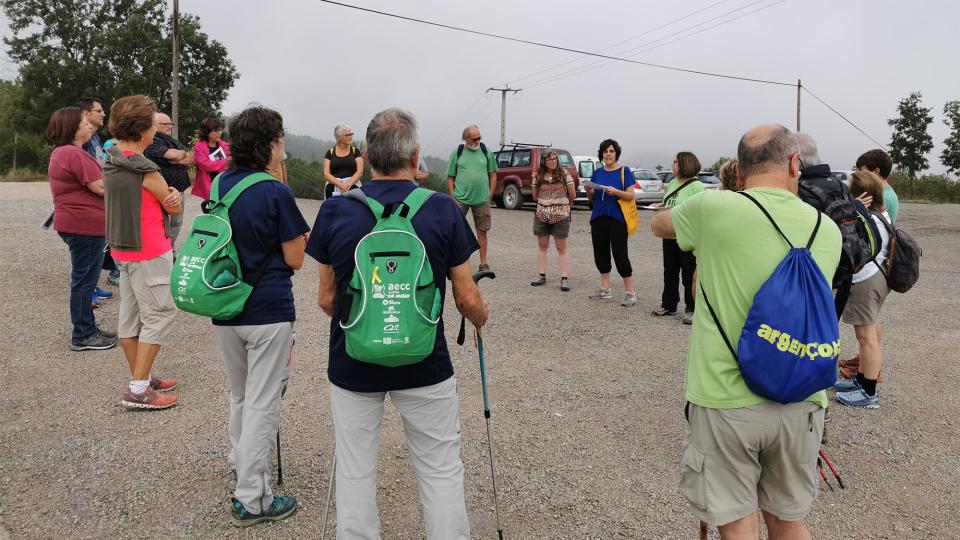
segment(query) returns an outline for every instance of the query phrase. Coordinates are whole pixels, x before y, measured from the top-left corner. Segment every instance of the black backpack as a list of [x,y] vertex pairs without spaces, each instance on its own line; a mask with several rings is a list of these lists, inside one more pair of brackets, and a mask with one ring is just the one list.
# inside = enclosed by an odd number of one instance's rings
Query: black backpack
[[842,247],[838,266],[832,280],[832,287],[838,291],[835,301],[837,316],[841,315],[846,303],[852,281],[852,276],[874,260],[881,250],[880,232],[868,209],[852,195],[846,185],[832,177],[807,179],[801,178],[798,188],[798,194],[802,200],[825,214],[838,225],[842,239]]
[[895,227],[881,214],[877,214],[889,234],[889,255],[884,265],[876,264],[884,276],[890,289],[900,293],[905,293],[918,281],[920,270],[920,258],[922,254],[922,250],[913,238],[903,230]]
[[[457,149],[456,154],[458,160],[462,156],[465,146],[464,144],[460,144]],[[480,149],[486,159],[488,156],[488,152],[487,148],[484,143],[480,142]]]

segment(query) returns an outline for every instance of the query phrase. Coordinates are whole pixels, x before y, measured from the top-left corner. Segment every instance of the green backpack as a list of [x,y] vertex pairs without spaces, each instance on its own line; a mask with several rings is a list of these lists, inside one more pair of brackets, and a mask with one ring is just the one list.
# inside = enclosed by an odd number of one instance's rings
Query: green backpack
[[355,269],[341,301],[341,327],[345,333],[347,354],[356,360],[388,367],[404,366],[423,361],[434,349],[437,327],[442,308],[441,291],[437,288],[432,269],[423,244],[412,227],[411,219],[434,192],[417,187],[400,203],[388,206],[387,210],[375,200],[366,197],[361,190],[352,190],[343,196],[363,202],[372,212],[377,221],[374,229],[360,240],[354,252]]
[[[247,299],[253,290],[253,286],[244,282],[236,248],[232,240],[232,229],[229,216],[229,208],[245,190],[255,184],[264,181],[277,181],[269,173],[259,172],[247,176],[228,191],[224,198],[219,197],[219,182],[222,175],[218,175],[213,181],[209,199],[203,206],[204,213],[194,219],[189,235],[183,243],[173,267],[170,285],[174,302],[180,310],[215,319],[226,320],[236,317],[242,312]],[[258,281],[269,258],[265,257],[252,282]]]

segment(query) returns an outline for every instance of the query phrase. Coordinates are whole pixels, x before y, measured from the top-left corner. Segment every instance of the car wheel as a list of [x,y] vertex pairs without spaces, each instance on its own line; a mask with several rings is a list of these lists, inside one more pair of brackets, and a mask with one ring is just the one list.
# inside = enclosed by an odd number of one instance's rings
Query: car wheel
[[521,208],[523,203],[523,196],[518,187],[512,184],[504,187],[502,198],[502,207],[511,210],[517,210]]

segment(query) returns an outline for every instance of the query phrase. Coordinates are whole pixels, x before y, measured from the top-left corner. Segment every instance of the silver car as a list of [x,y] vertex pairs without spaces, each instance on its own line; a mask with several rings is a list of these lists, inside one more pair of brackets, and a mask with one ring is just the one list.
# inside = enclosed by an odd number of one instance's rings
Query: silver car
[[662,201],[664,194],[664,184],[657,175],[657,172],[646,169],[636,169],[632,171],[635,181],[635,186],[634,195],[637,203],[649,204]]

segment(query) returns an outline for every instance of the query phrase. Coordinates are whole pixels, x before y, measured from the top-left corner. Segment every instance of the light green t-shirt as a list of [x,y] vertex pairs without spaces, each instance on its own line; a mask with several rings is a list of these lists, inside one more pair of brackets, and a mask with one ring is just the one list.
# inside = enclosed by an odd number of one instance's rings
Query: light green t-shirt
[[[676,178],[670,181],[665,190],[664,201],[664,206],[668,208],[676,207],[694,195],[704,191],[703,183],[697,179],[693,179],[687,180],[687,183],[691,183],[678,192],[676,191],[684,185]],[[675,191],[677,195],[671,196]]]
[[883,191],[883,203],[885,208],[891,219],[892,224],[897,222],[899,211],[899,199],[893,187],[891,186],[886,186]]
[[[733,191],[708,191],[690,198],[671,211],[680,249],[695,251],[699,282],[697,286],[695,319],[689,343],[685,381],[686,400],[700,406],[717,409],[740,408],[767,401],[749,390],[703,299],[704,288],[731,343],[736,348],[748,312],[759,289],[786,255],[790,248],[755,204]],[[816,224],[816,211],[789,191],[772,188],[753,188],[748,192],[761,203],[794,246],[805,246]],[[824,215],[811,250],[815,260],[829,282],[838,264],[841,246],[841,234],[834,222]],[[826,394],[821,390],[806,400],[826,408]]]
[[464,147],[462,154],[458,159],[456,149],[451,155],[446,172],[447,177],[455,177],[453,198],[467,205],[482,205],[488,203],[490,199],[490,185],[489,174],[498,170],[496,159],[492,152],[488,151],[486,159],[481,149],[474,150]]

